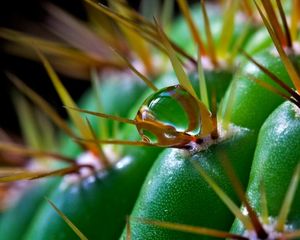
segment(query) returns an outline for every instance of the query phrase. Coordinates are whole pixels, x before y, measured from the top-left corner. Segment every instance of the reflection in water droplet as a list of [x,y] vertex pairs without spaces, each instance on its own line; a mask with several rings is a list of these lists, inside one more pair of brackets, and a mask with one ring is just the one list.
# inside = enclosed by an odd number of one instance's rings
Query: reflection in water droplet
[[137,124],[136,125],[138,130],[144,141],[162,146],[171,147],[169,146],[178,147],[183,147],[192,141],[196,141],[196,137],[201,134],[201,117],[199,105],[199,101],[190,94],[182,87],[179,85],[175,85],[160,90],[147,98],[139,110],[136,117]]

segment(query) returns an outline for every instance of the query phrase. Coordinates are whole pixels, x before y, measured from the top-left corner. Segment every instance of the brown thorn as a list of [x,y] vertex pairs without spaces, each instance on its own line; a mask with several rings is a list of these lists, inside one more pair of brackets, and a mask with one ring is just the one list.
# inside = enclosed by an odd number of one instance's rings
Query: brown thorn
[[291,35],[288,24],[287,23],[286,16],[285,14],[280,0],[276,0],[276,3],[278,7],[280,15],[283,25],[285,33],[286,40],[287,44],[287,47],[291,48],[293,47],[292,38],[291,40]]
[[[147,20],[143,20],[142,23],[146,25],[149,29],[146,29],[142,28],[142,31],[149,37],[144,36],[146,40],[153,44],[161,50],[165,52],[165,49],[161,47],[161,45],[155,41],[157,41],[157,33],[156,28],[154,24],[146,21]],[[191,62],[196,65],[197,63],[197,61],[182,48],[180,47],[175,43],[171,40],[169,38],[170,43],[174,49],[176,51],[181,55],[187,59]],[[130,24],[136,24],[135,22],[130,19],[127,20],[130,22],[132,23]],[[137,31],[140,35],[139,29]]]
[[291,94],[292,97],[300,103],[300,98],[299,94],[280,79],[273,73],[269,70],[263,66],[259,63],[257,61],[244,51],[242,49],[242,53],[254,64],[262,71],[266,74],[276,83],[286,91]]
[[131,240],[131,229],[130,218],[128,215],[126,218],[126,240]]
[[272,27],[273,30],[278,39],[279,39],[282,46],[287,46],[286,39],[281,27],[279,23],[278,18],[276,14],[273,6],[270,0],[262,0],[262,3],[268,18],[269,19],[267,19]]
[[120,122],[125,123],[136,125],[137,124],[135,120],[128,119],[117,116],[101,113],[96,112],[82,109],[74,107],[66,106],[62,106],[65,108],[67,108],[76,111],[92,115],[100,117],[105,118],[116,121]]
[[253,8],[252,8],[249,0],[245,0],[243,1],[242,2],[242,6],[244,9],[244,13],[246,13],[246,15],[254,21],[255,21],[255,18]]
[[[86,2],[95,8],[99,10],[109,17],[113,19],[119,18],[121,21],[121,23],[125,25],[134,29],[139,34],[146,34],[147,36],[148,37],[144,36],[145,39],[152,43],[152,45],[155,41],[156,43],[154,45],[163,51],[165,50],[160,48],[162,47],[156,42],[157,39],[157,34],[156,28],[152,23],[148,22],[141,17],[142,16],[137,15],[135,16],[140,16],[135,19],[130,19],[125,17],[118,13],[113,11],[106,6],[102,4],[101,3],[97,4],[90,0],[85,0],[85,3]],[[172,41],[171,42],[172,47],[177,51],[177,52],[190,61],[194,64],[196,65],[197,61],[191,56],[187,53],[181,48]],[[142,24],[147,27],[147,29],[138,27]]]
[[228,159],[227,155],[224,152],[219,154],[219,159],[226,173],[230,180],[234,190],[241,201],[245,206],[247,210],[252,223],[256,232],[257,236],[261,239],[265,239],[269,236],[265,230],[253,208],[251,207],[249,202],[243,189],[242,185],[240,181],[236,175],[233,168]]
[[95,139],[90,139],[74,138],[73,140],[77,142],[90,142],[94,143],[109,144],[129,145],[136,146],[147,146],[151,147],[156,146],[154,147],[159,147],[159,145],[154,144],[141,141],[136,141],[118,140],[110,139],[104,140],[100,139],[94,140]]
[[29,156],[34,157],[34,156],[47,157],[51,157],[55,159],[53,160],[59,160],[64,162],[73,164],[74,163],[74,159],[62,155],[57,153],[50,152],[38,150],[30,149],[19,145],[7,143],[0,142],[0,152],[3,151],[9,151],[15,153],[13,154],[17,154],[29,157]]
[[187,58],[190,62],[196,66],[197,66],[197,60],[186,52],[180,47],[175,43],[173,41],[169,40],[171,45],[172,45],[173,49],[183,56],[183,57]]
[[[287,54],[285,52],[276,33],[272,28],[272,27],[266,17],[263,13],[261,8],[258,5],[256,1],[258,0],[254,0],[254,2],[256,5],[258,11],[264,23],[264,24],[268,31],[271,37],[279,55],[280,55],[280,58],[285,66],[286,69],[297,91],[300,92],[300,77],[298,72],[292,62],[289,58]],[[270,19],[271,21],[273,20],[271,19]]]
[[177,0],[179,6],[184,17],[185,18],[193,38],[194,42],[196,43],[202,57],[206,55],[206,50],[204,46],[203,42],[198,32],[198,30],[192,17],[188,6],[186,0]]
[[211,136],[213,139],[217,139],[219,136],[217,122],[218,124],[217,117],[217,95],[216,88],[214,88],[212,92],[211,101],[211,109],[213,126],[214,130],[211,134]]
[[269,84],[249,74],[248,73],[247,78],[263,87],[264,88],[274,93],[291,102],[298,106],[299,103],[292,97],[291,96],[284,93],[280,91],[276,88]]
[[133,221],[136,221],[140,223],[145,224],[151,225],[166,229],[190,233],[201,235],[211,236],[214,237],[226,239],[225,238],[231,239],[242,240],[247,240],[249,239],[243,236],[222,231],[203,227],[192,226],[184,224],[175,223],[157,220],[146,219],[135,217],[134,217],[129,218]]

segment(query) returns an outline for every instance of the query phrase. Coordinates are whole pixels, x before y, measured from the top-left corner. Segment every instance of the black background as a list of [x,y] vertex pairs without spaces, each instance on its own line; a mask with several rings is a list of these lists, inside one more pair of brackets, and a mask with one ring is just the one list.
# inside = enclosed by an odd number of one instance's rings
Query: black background
[[[62,116],[66,116],[64,109],[60,107],[62,105],[50,81],[45,81],[48,77],[41,65],[38,63],[10,55],[6,53],[0,47],[0,128],[11,134],[19,135],[20,131],[16,114],[11,99],[12,92],[14,88],[10,82],[6,77],[4,73],[6,71],[12,72],[23,80],[24,82],[41,95],[52,105],[56,107],[58,111]],[[45,1],[31,0],[3,0],[0,5],[0,26],[14,29],[18,28],[24,22],[31,21],[36,22],[42,22],[45,15],[42,6]],[[64,9],[79,18],[85,21],[86,17],[82,1],[78,0],[51,0],[49,1]],[[61,76],[65,86],[72,94],[72,95],[76,100],[80,96],[88,85],[87,81],[83,81],[71,79]],[[137,8],[139,4],[138,0],[134,1],[130,1],[130,5]],[[1,47],[4,41],[0,39]]]

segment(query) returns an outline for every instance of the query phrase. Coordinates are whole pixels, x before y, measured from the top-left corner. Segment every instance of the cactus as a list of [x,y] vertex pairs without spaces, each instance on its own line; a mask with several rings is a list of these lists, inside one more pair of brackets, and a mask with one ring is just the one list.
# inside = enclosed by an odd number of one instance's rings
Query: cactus
[[[171,21],[172,1],[143,1],[144,10],[152,6],[154,18],[149,19],[134,10],[123,0],[109,1],[107,6],[90,0],[85,0],[90,20],[90,27],[49,3],[45,7],[49,14],[47,22],[50,32],[63,41],[44,39],[9,29],[0,29],[0,36],[8,41],[7,48],[11,53],[41,61],[69,116],[68,122],[60,117],[46,101],[12,73],[6,74],[18,90],[14,97],[26,145],[21,145],[1,140],[0,149],[4,159],[21,157],[24,165],[19,168],[1,167],[0,183],[6,188],[4,201],[15,200],[0,216],[0,237],[4,239],[200,239],[300,239],[299,184],[300,172],[298,133],[299,129],[300,85],[299,54],[298,50],[299,26],[298,1],[245,1],[231,0],[214,3],[203,2],[190,7],[185,0],[177,0],[182,15]],[[60,80],[58,73],[78,77],[91,78],[91,87],[77,104]],[[58,128],[60,132],[53,132],[53,124]],[[11,195],[15,188],[19,195]],[[101,31],[92,31],[100,26]]]

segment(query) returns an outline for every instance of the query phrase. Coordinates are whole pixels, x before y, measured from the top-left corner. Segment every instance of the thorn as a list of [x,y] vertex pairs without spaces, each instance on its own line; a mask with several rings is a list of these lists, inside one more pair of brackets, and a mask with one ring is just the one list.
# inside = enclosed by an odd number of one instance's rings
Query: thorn
[[186,0],[178,0],[178,3],[181,10],[187,22],[193,38],[198,47],[201,56],[205,56],[206,54],[206,50],[204,46],[203,42],[201,39],[194,21],[191,16],[189,8],[187,4]]
[[144,224],[146,224],[156,226],[165,229],[196,234],[201,235],[214,237],[226,239],[225,238],[240,240],[247,240],[249,239],[240,235],[232,234],[227,232],[201,227],[187,225],[183,224],[167,222],[166,221],[154,220],[139,218],[135,217],[135,218],[131,217],[131,220],[134,221]]
[[201,0],[201,4],[202,8],[203,17],[205,25],[205,30],[207,39],[208,49],[208,54],[213,65],[217,68],[219,65],[215,49],[213,38],[210,25],[209,19],[207,13],[206,6],[204,2],[204,0]]
[[125,123],[136,125],[136,121],[134,120],[124,118],[117,116],[101,113],[96,112],[82,109],[76,107],[66,106],[62,106],[65,108],[79,112],[88,114],[100,117],[105,118],[116,121],[120,122]]
[[230,180],[234,190],[239,198],[246,208],[251,221],[257,235],[260,239],[266,239],[268,236],[267,232],[264,229],[256,213],[252,207],[251,206],[243,189],[242,185],[240,181],[236,175],[233,168],[228,159],[226,154],[224,152],[219,154],[219,160],[225,170],[226,173]]
[[287,47],[291,48],[293,47],[292,38],[291,40],[291,35],[289,27],[287,23],[286,16],[285,14],[280,0],[276,0],[276,3],[278,7],[280,14],[284,29],[285,33],[286,40],[287,44]]
[[284,230],[284,226],[287,221],[288,214],[290,210],[292,203],[293,200],[296,193],[299,182],[300,174],[300,163],[299,163],[296,168],[293,175],[286,193],[285,198],[281,207],[280,214],[279,212],[276,229],[280,232],[283,232]]
[[[273,73],[265,67],[259,63],[253,58],[248,54],[242,50],[241,50],[244,55],[249,60],[254,64],[262,71],[267,75],[278,85],[284,90],[289,93],[293,97],[300,103],[300,98],[299,94],[280,79]],[[295,104],[298,105],[300,104]]]

